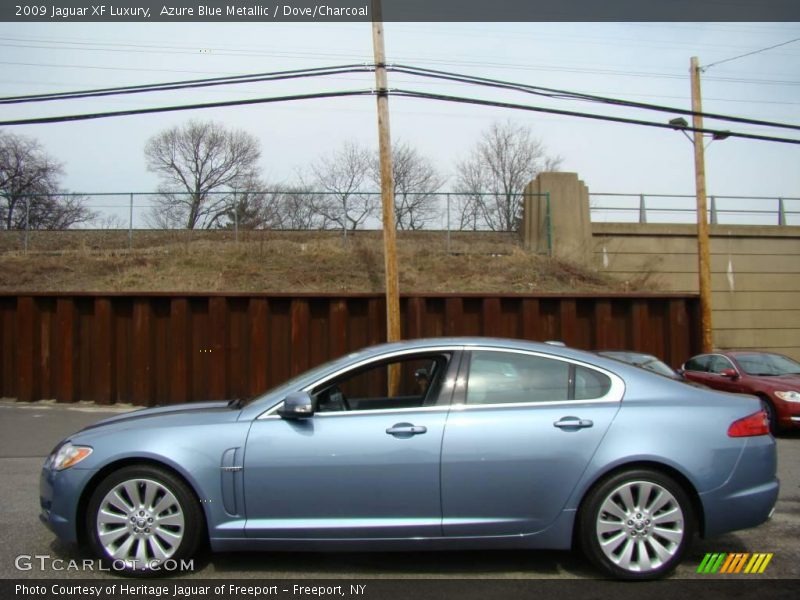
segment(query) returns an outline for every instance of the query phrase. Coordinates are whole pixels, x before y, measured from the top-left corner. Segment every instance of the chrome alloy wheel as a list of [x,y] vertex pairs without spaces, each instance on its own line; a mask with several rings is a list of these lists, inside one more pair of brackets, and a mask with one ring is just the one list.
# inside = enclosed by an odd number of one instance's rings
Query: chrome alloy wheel
[[96,514],[96,531],[99,542],[108,558],[117,561],[122,561],[127,567],[140,570],[169,559],[177,550],[185,534],[185,523],[184,512],[175,494],[162,483],[148,479],[130,479],[122,482],[113,487],[102,499]]
[[628,481],[615,489],[602,501],[596,523],[596,534],[601,550],[609,560],[625,571],[639,573],[656,570],[673,558],[679,550],[685,535],[685,518],[679,502],[671,492],[657,483],[646,481]]

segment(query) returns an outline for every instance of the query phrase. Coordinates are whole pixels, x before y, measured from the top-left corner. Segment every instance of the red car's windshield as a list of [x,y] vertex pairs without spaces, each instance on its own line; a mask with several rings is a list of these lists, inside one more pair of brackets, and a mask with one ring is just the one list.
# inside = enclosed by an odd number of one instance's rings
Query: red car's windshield
[[735,358],[746,374],[757,376],[776,376],[790,374],[800,374],[800,364],[787,357],[781,355],[773,354],[754,353],[754,354],[737,354]]

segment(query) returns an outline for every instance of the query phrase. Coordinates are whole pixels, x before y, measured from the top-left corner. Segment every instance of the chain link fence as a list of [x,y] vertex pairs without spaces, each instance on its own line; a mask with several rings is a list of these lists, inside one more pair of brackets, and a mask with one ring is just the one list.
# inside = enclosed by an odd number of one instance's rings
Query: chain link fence
[[[193,240],[240,241],[261,239],[276,232],[320,232],[346,240],[359,232],[381,230],[381,198],[378,192],[335,193],[288,189],[275,191],[243,191],[210,193],[195,197],[185,194],[135,193],[32,195],[15,198],[13,203],[7,198],[0,199],[0,251],[46,251],[80,247],[96,250],[114,250],[150,247]],[[444,246],[450,251],[452,234],[462,232],[497,232],[513,237],[518,230],[524,196],[520,194],[465,193],[445,192],[420,194],[396,192],[395,197],[395,217],[398,230],[439,232]],[[696,223],[695,197],[691,195],[592,193],[589,198],[592,222],[665,223]],[[743,225],[800,225],[800,197],[708,196],[710,224]],[[552,231],[547,220],[548,240]]]
[[[336,193],[295,190],[275,191],[241,191],[210,193],[199,196],[184,194],[135,193],[31,195],[15,199],[13,219],[3,218],[2,250],[39,251],[74,246],[70,237],[93,249],[128,249],[196,239],[235,241],[259,239],[273,232],[322,232],[346,239],[361,232],[381,230],[381,197],[379,192]],[[523,194],[504,195],[487,193],[437,193],[415,194],[398,192],[395,196],[395,218],[398,231],[440,232],[449,251],[452,233],[477,231],[513,234],[517,231],[523,200]],[[34,212],[43,204],[63,203],[66,198],[74,208],[78,204],[82,210],[72,213],[73,221],[47,221]],[[9,216],[7,203],[0,217]]]

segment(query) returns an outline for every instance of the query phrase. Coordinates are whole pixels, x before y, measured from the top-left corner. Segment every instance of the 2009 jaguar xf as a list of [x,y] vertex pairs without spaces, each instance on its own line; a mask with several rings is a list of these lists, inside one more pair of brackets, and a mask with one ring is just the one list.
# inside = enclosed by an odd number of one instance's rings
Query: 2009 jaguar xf
[[94,553],[125,573],[153,572],[163,561],[190,558],[204,539],[213,550],[393,550],[511,548],[569,549],[574,541],[603,572],[620,578],[641,579],[660,577],[675,568],[696,533],[707,537],[760,524],[769,517],[777,498],[776,449],[758,399],[696,388],[608,358],[568,348],[515,340],[457,338],[410,341],[367,348],[316,368],[247,402],[208,402],[146,409],[104,420],[63,440],[46,460],[41,476],[41,519],[59,538],[88,545]]

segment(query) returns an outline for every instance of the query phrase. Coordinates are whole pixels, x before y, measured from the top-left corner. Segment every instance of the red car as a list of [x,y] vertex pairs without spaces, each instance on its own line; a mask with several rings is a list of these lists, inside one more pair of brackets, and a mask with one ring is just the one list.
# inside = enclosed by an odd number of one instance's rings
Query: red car
[[785,428],[800,428],[800,363],[780,354],[749,351],[725,351],[691,357],[683,366],[681,370],[685,378],[722,391],[751,394],[760,397],[770,423],[770,428],[773,433]]

